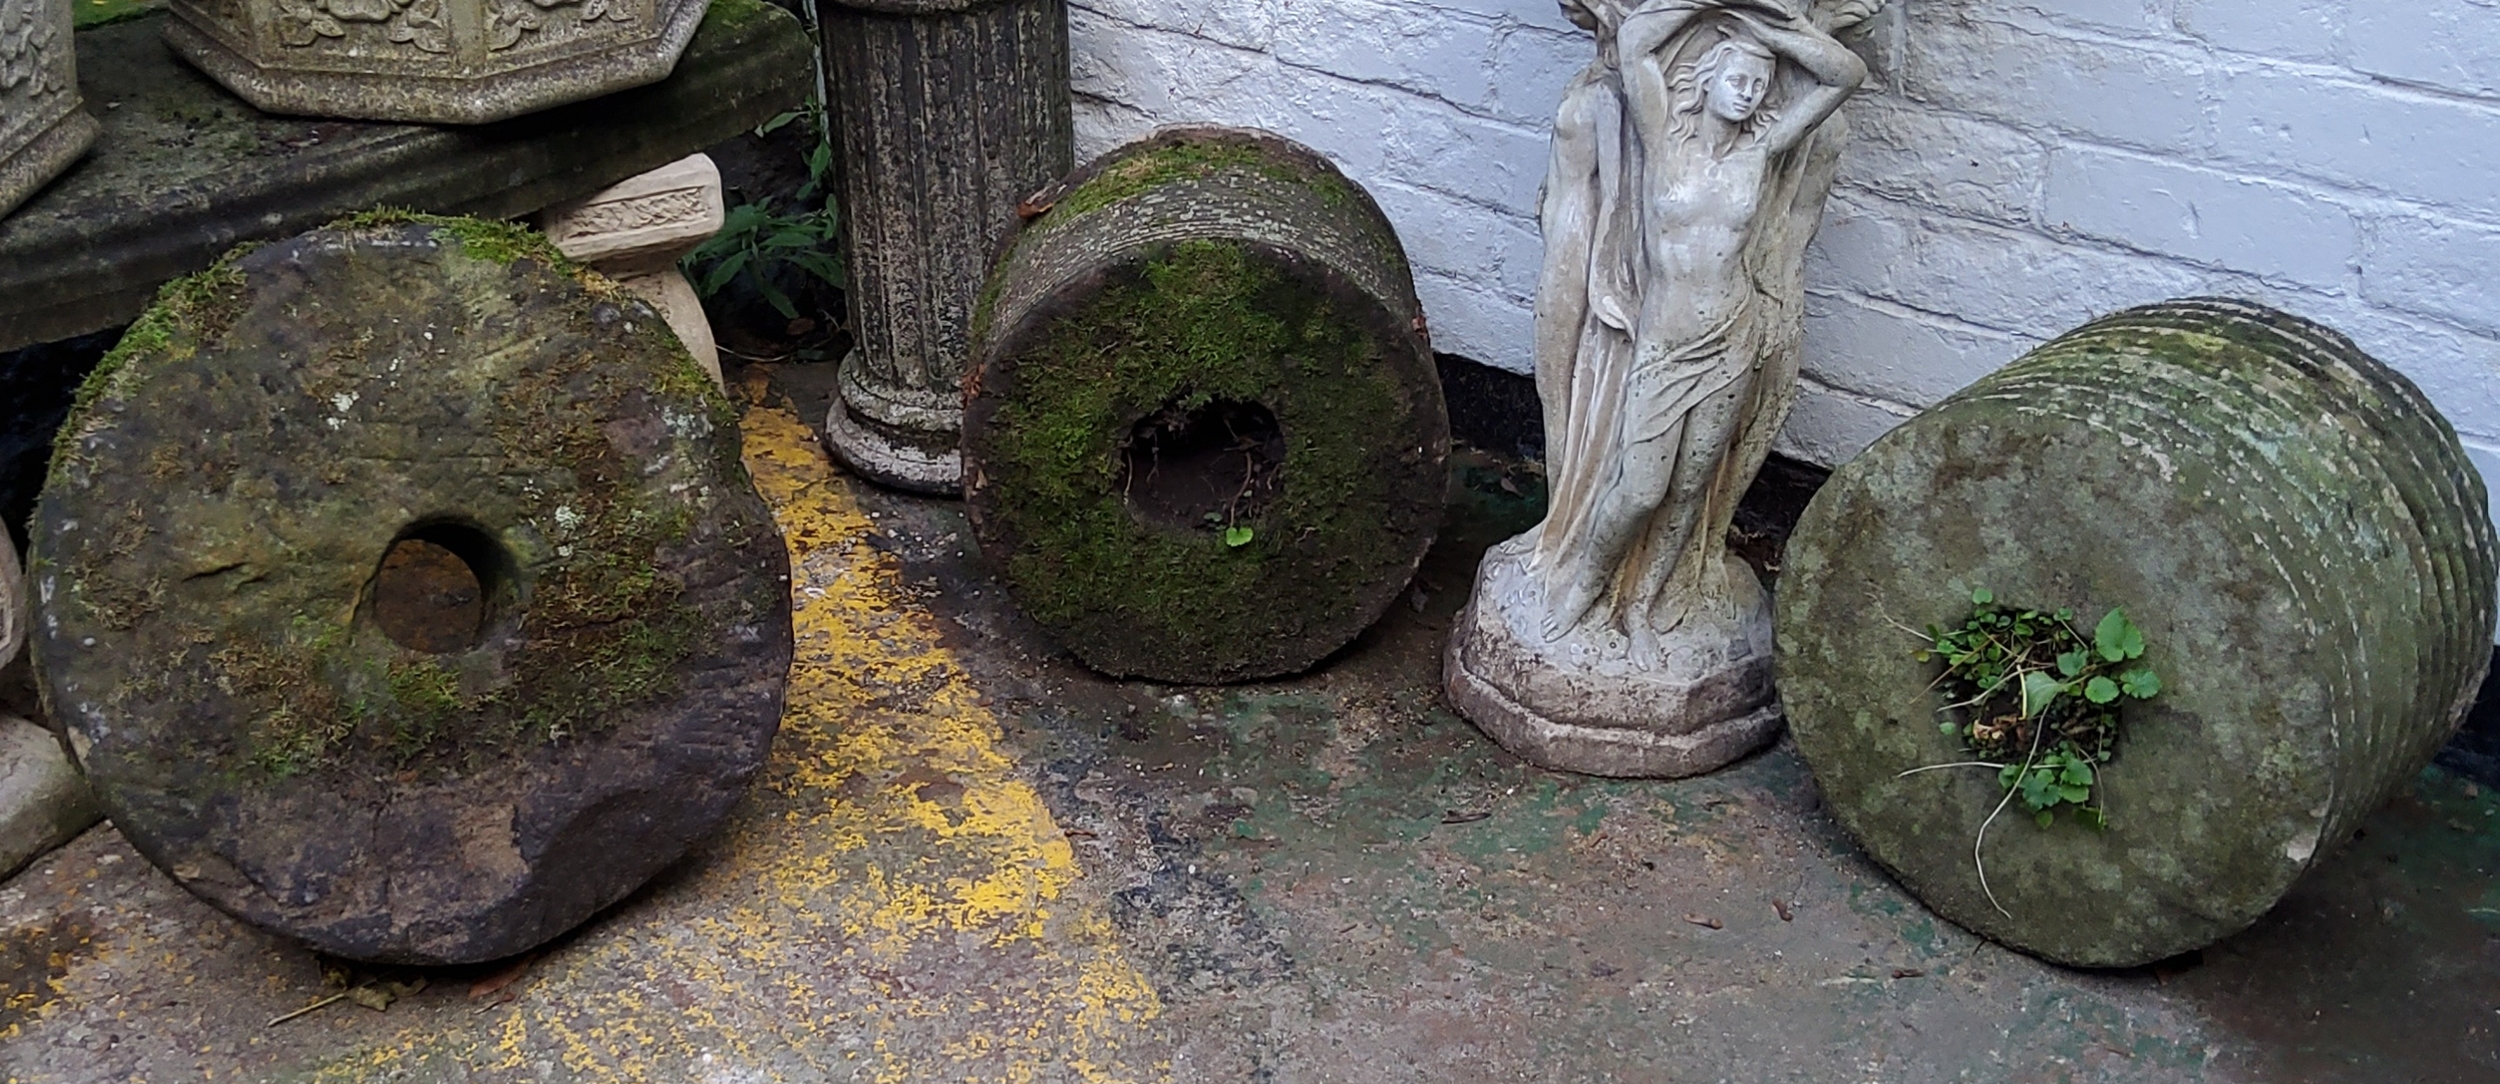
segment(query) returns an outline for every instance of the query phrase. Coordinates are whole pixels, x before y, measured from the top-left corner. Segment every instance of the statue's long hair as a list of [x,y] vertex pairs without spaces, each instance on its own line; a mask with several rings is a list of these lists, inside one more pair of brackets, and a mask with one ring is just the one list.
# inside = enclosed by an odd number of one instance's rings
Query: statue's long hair
[[[1677,66],[1669,76],[1669,93],[1674,104],[1669,130],[1679,146],[1699,134],[1703,115],[1707,108],[1707,84],[1716,78],[1735,55],[1748,54],[1772,61],[1775,77],[1777,72],[1777,57],[1767,48],[1747,38],[1730,35],[1713,44],[1696,60]],[[1765,96],[1750,116],[1739,124],[1740,135],[1753,139],[1778,120],[1778,114],[1766,88]]]

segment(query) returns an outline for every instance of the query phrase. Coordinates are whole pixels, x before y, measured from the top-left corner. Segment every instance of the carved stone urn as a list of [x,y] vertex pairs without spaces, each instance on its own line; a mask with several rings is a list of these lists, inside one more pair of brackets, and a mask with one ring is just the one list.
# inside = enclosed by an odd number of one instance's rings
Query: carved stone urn
[[164,36],[174,51],[260,110],[278,113],[425,123],[486,123],[665,79],[706,12],[709,0],[173,0]]
[[101,126],[82,109],[76,80],[70,0],[0,0],[0,215],[4,215],[80,157],[93,142]]

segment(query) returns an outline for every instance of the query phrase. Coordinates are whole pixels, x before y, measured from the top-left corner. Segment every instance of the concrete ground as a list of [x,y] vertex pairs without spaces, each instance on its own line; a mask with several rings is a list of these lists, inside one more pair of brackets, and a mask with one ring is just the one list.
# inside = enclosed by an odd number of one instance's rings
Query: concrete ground
[[[1676,782],[1605,781],[1537,770],[1500,751],[1437,700],[1438,650],[1483,547],[1534,518],[1519,477],[1486,460],[1457,470],[1451,525],[1406,602],[1337,659],[1298,680],[1222,689],[1103,681],[1054,651],[982,575],[958,505],[869,491],[828,466],[799,417],[822,413],[808,389],[786,388],[803,411],[752,383],[747,455],[792,547],[799,644],[787,718],[771,763],[727,830],[650,887],[560,942],[515,963],[430,971],[341,966],[231,921],[185,894],[103,826],[0,886],[0,1081],[1116,1081],[2237,1082],[2500,1081],[2500,799],[2434,767],[2257,927],[2191,957],[2124,973],[2066,971],[1995,947],[1933,917],[1857,853],[1820,808],[1812,780],[1786,742],[1709,777]],[[272,1019],[350,990],[382,1011],[346,999],[280,1024]]]

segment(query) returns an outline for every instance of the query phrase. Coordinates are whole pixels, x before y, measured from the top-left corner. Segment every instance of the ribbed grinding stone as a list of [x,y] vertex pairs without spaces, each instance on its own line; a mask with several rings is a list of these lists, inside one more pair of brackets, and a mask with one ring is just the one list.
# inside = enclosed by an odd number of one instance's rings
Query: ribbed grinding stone
[[[1880,864],[1942,916],[2002,943],[2061,963],[2128,967],[2198,948],[2249,926],[2455,731],[2489,663],[2494,614],[2494,541],[2483,486],[2447,424],[2412,384],[2326,327],[2249,302],[2191,298],[2122,311],[2059,338],[1911,420],[1833,474],[1790,538],[1777,601],[1777,675],[1792,730],[1834,814]],[[2116,755],[2099,778],[2110,826],[2097,832],[2067,817],[2042,830],[2013,808],[1990,828],[1983,854],[1991,905],[1973,867],[1973,836],[2005,795],[1990,769],[1905,770],[1972,758],[1939,728],[1938,663],[1914,662],[1915,628],[1960,626],[1975,587],[2016,608],[2071,608],[2086,624],[2120,606],[2144,632],[2162,693],[2124,709]]]
[[791,646],[785,550],[743,467],[735,414],[650,308],[563,261],[540,237],[499,223],[375,216],[253,250],[167,288],[87,383],[63,434],[34,522],[30,577],[40,603],[34,646],[47,703],[119,831],[189,890],[242,919],[351,959],[440,965],[509,956],[556,936],[633,890],[720,823],[762,761],[780,717]]

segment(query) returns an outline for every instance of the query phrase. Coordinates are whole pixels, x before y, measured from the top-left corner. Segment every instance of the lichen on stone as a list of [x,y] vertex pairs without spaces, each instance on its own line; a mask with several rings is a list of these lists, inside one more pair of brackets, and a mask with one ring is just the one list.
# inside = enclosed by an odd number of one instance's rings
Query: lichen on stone
[[532,259],[578,279],[586,269],[562,254],[542,232],[521,223],[465,216],[446,216],[385,207],[345,216],[322,227],[327,230],[348,231],[411,225],[432,227],[437,234],[453,238],[468,256],[498,264],[509,264],[518,259]]
[[[88,383],[54,461],[60,493],[101,485],[183,494],[173,524],[136,505],[84,519],[52,570],[83,621],[173,647],[167,672],[209,675],[244,725],[228,738],[203,737],[202,757],[261,778],[286,778],[376,758],[419,773],[466,772],[522,746],[592,736],[630,710],[673,694],[716,620],[685,601],[685,586],[663,570],[671,553],[770,532],[717,499],[724,481],[744,479],[734,409],[646,308],[596,288],[606,283],[565,259],[538,233],[513,224],[379,210],[341,220],[309,241],[326,246],[374,231],[410,230],[442,240],[448,283],[491,281],[536,315],[527,327],[497,321],[469,360],[422,370],[399,367],[428,342],[407,338],[428,321],[435,327],[475,325],[477,311],[443,287],[403,282],[396,314],[373,317],[380,345],[355,328],[362,313],[333,307],[253,317],[295,322],[281,344],[222,342],[256,295],[235,253],[208,271],[169,285]],[[374,515],[398,516],[366,490],[391,491],[394,456],[427,463],[437,447],[455,454],[426,474],[437,487],[473,485],[498,522],[475,525],[514,563],[492,587],[493,628],[474,650],[434,656],[397,645],[369,621],[366,599],[341,603],[321,568],[272,593],[264,583],[247,612],[190,599],[179,614],[160,605],[204,539],[163,535],[235,503],[285,499],[250,517],[285,520],[284,534],[250,528],[251,546],[315,544],[321,555],[260,552],[253,561],[340,560],[333,547],[372,533]],[[317,433],[323,416],[366,395],[395,395],[402,411],[344,444],[293,437],[278,451],[228,448],[232,433],[211,431],[184,457],[146,456],[144,444],[180,431],[190,405],[165,399],[206,395],[282,431]],[[141,463],[85,462],[80,436],[118,431],[105,454],[137,449]],[[486,455],[473,483],[460,480],[465,446]],[[115,703],[160,694],[133,688],[108,694]],[[482,281],[457,266],[477,262],[497,269]],[[240,350],[229,362],[204,357],[217,349]]]

